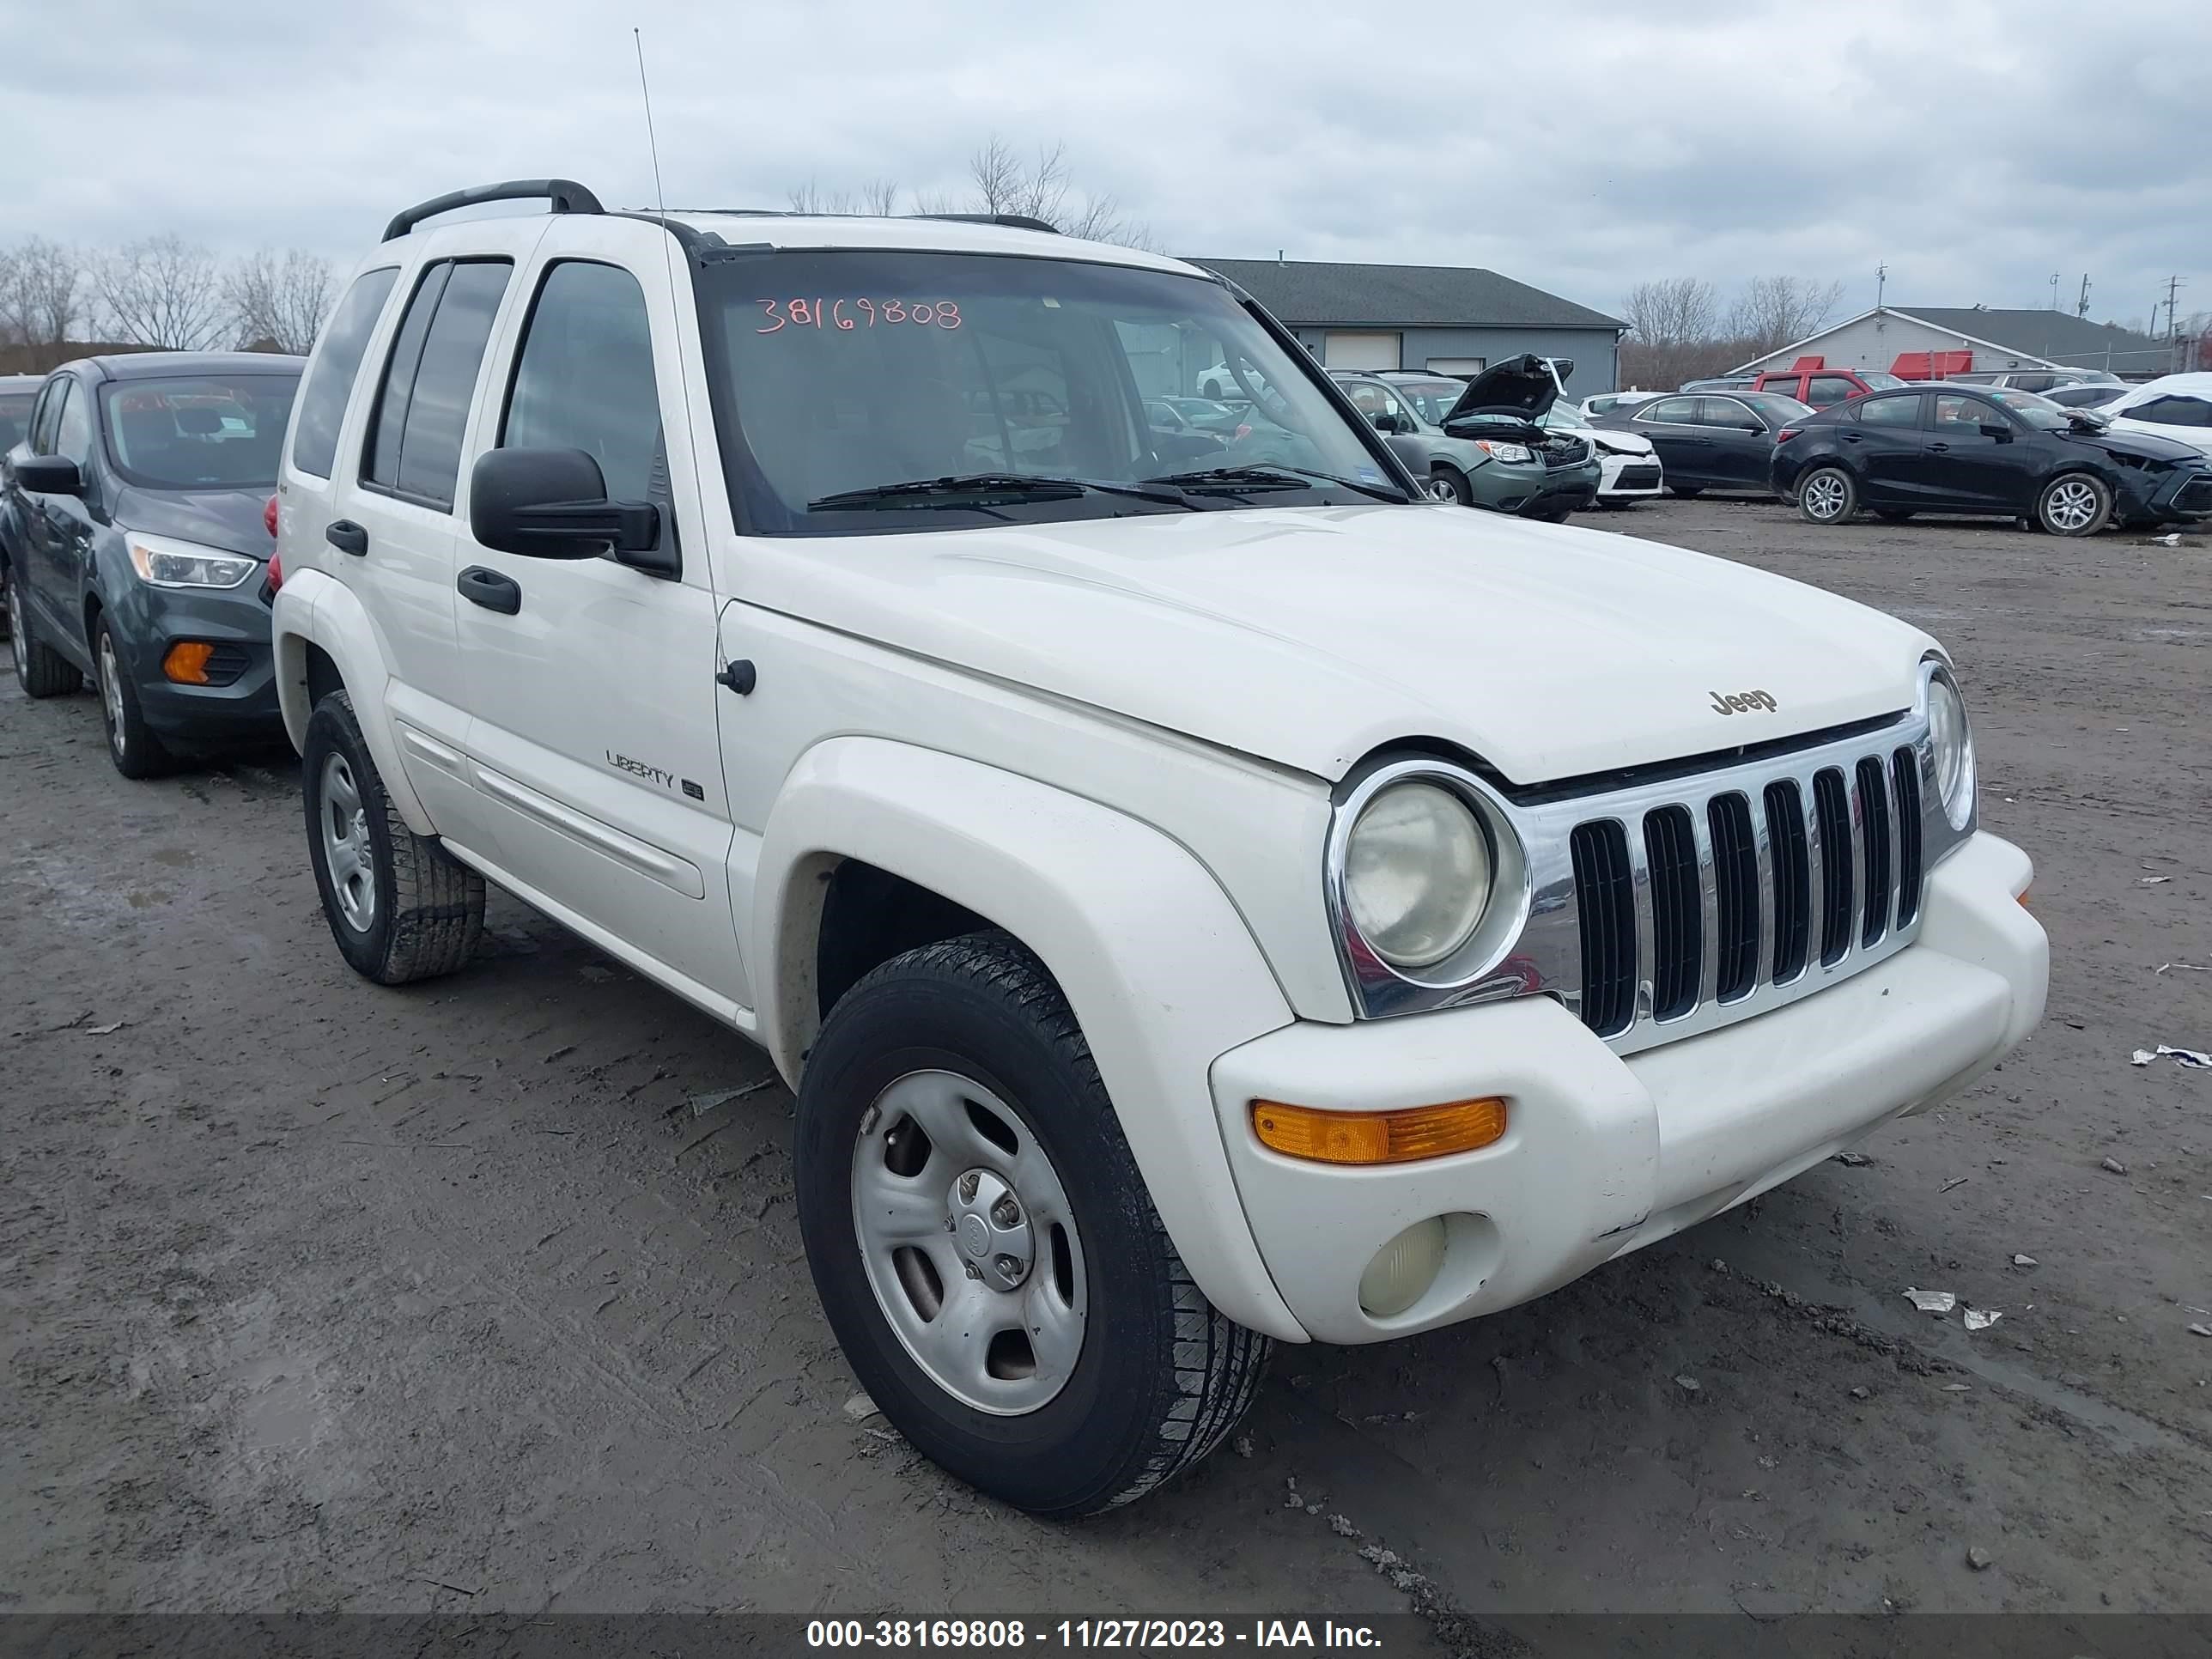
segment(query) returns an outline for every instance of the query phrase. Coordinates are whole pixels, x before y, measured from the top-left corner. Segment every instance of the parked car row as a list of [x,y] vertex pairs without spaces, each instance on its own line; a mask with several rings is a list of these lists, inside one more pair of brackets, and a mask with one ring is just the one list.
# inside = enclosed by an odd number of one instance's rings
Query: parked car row
[[[858,1382],[909,1444],[991,1494],[1050,1516],[1129,1503],[1221,1444],[1256,1397],[1271,1342],[1379,1343],[1510,1308],[1768,1191],[1893,1119],[1933,1107],[1994,1066],[2040,1018],[2049,967],[2025,854],[1980,830],[1966,704],[1943,647],[1920,629],[1809,586],[1653,543],[1462,509],[1433,498],[1440,456],[1509,513],[1553,517],[1597,492],[1608,430],[1546,429],[1562,377],[1533,356],[1473,378],[1328,376],[1263,309],[1196,266],[1003,222],[610,212],[570,180],[461,191],[401,212],[349,279],[311,359],[98,360],[57,372],[6,462],[0,541],[18,596],[17,674],[39,696],[92,672],[126,772],[187,735],[167,719],[274,702],[301,762],[303,860],[337,952],[379,986],[456,973],[477,955],[491,882],[767,1050],[795,1094],[791,1186],[811,1280]],[[1218,341],[1230,416],[1139,394],[1174,340]],[[553,210],[432,223],[451,210],[526,197]]]

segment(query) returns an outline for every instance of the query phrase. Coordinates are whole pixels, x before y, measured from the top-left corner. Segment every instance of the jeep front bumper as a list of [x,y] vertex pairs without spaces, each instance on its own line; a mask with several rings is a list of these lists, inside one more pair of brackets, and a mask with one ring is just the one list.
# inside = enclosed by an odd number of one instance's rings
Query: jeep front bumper
[[[2049,954],[2044,931],[2019,902],[2033,872],[2026,854],[1990,835],[1976,834],[1929,875],[1921,934],[1911,947],[1814,996],[1741,1023],[1622,1058],[1553,1000],[1538,998],[1344,1025],[1299,1022],[1219,1055],[1211,1069],[1212,1091],[1242,1205],[1264,1261],[1284,1302],[1312,1338],[1344,1344],[1379,1340],[1510,1308],[1752,1198],[1862,1139],[1881,1122],[1937,1104],[2002,1057],[2041,1017]],[[1294,1160],[1261,1146],[1250,1126],[1250,1102],[1265,1098],[1324,1109],[1389,1109],[1487,1095],[1510,1101],[1503,1139],[1480,1151],[1420,1163],[1355,1168]],[[1445,1218],[1444,1259],[1428,1290],[1401,1315],[1377,1318],[1360,1305],[1359,1279],[1373,1255],[1403,1230],[1434,1216]]]

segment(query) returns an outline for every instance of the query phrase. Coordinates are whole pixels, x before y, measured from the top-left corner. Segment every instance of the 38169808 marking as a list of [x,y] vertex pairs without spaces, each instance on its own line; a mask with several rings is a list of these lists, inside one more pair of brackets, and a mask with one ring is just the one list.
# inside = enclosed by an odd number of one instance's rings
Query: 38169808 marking
[[876,326],[879,321],[885,325],[912,324],[951,330],[960,327],[962,320],[957,301],[911,302],[893,299],[877,301],[864,297],[831,299],[757,300],[770,324],[754,331],[758,334],[773,334],[789,325],[822,329],[826,325],[843,332]]

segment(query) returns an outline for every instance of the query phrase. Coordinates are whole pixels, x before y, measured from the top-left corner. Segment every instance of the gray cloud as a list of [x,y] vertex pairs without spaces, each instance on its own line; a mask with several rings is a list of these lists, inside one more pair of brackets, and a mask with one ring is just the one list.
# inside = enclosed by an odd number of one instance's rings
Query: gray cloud
[[[882,176],[921,189],[957,187],[967,155],[986,137],[1066,141],[1078,181],[1115,196],[1170,249],[1224,255],[1481,264],[1602,308],[1646,276],[1782,272],[1844,281],[1849,309],[1872,302],[1874,266],[1887,262],[1892,301],[2031,306],[2091,275],[2094,315],[2141,322],[2168,273],[2184,276],[2183,312],[2212,307],[2212,150],[2202,140],[2212,9],[2149,3],[1972,0],[1813,8],[1789,0],[1359,9],[1304,0],[925,6],[910,0],[820,0],[802,8],[709,7],[640,0],[672,203],[778,206],[793,184],[848,189]],[[212,6],[93,1],[45,12],[0,60],[0,102],[16,136],[0,191],[0,230],[106,243],[171,228],[227,248],[305,245],[350,263],[396,207],[466,182],[564,173],[632,205],[653,198],[628,27],[634,15],[578,0],[357,0],[344,8],[243,0]]]

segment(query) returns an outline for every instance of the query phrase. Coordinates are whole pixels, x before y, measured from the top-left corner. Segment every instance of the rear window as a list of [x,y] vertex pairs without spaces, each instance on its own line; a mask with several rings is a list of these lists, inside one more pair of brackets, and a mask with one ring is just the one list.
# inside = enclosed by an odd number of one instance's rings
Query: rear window
[[513,267],[503,260],[437,264],[424,272],[395,338],[363,458],[362,482],[446,512],[453,507],[464,434],[486,347]]
[[368,343],[398,273],[396,267],[364,272],[351,286],[327,325],[320,349],[301,397],[292,447],[292,463],[301,471],[327,479],[333,471],[340,427]]
[[2175,394],[2170,394],[2140,403],[2123,411],[2127,418],[2152,423],[2202,428],[2212,427],[2212,402],[2202,398]]
[[275,487],[283,441],[300,381],[296,373],[240,374],[112,381],[100,387],[100,398],[108,450],[118,472],[132,484],[162,489],[268,489]]

